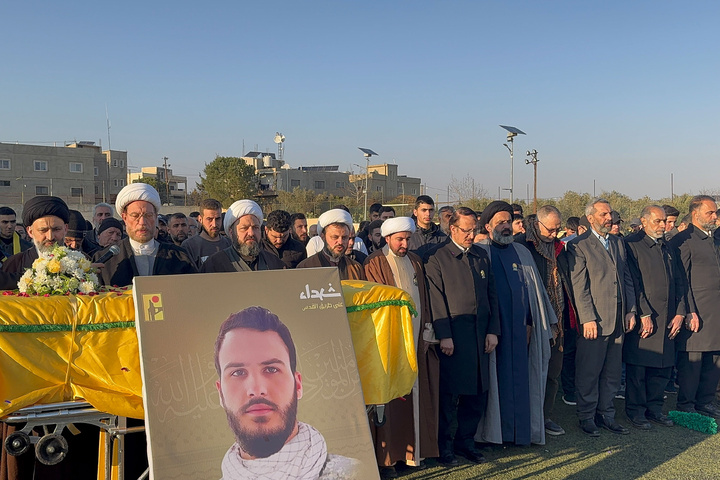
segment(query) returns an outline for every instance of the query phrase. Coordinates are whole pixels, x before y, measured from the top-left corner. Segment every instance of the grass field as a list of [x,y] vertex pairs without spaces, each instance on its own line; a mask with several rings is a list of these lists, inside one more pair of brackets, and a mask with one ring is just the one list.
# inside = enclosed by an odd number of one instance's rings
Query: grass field
[[[579,428],[574,407],[565,405],[558,396],[553,419],[565,429],[567,434],[557,437],[547,436],[546,446],[533,445],[529,447],[499,446],[487,447],[482,450],[488,462],[480,465],[472,464],[460,457],[461,464],[451,470],[432,463],[428,468],[419,471],[405,470],[399,471],[401,479],[444,479],[457,480],[483,478],[503,480],[518,479],[578,479],[582,480],[609,479],[613,480],[634,479],[661,480],[680,479],[695,480],[720,479],[720,435],[709,435],[693,431],[680,426],[664,427],[654,425],[651,431],[641,431],[631,427],[624,413],[624,400],[615,400],[617,412],[616,419],[631,430],[630,435],[617,435],[603,429],[599,438],[588,437]],[[665,411],[673,409],[676,395],[668,395]]]

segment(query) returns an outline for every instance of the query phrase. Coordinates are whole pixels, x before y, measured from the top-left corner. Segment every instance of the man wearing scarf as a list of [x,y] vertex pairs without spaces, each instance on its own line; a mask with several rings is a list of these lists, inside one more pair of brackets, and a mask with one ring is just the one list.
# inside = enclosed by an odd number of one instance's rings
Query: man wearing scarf
[[490,234],[491,245],[478,245],[489,254],[497,292],[501,326],[500,340],[494,354],[496,362],[491,371],[490,389],[486,414],[478,429],[475,440],[495,443],[512,442],[518,445],[545,444],[545,426],[543,410],[548,363],[550,356],[551,325],[558,323],[556,316],[530,252],[523,245],[513,244],[512,207],[504,201],[494,201],[482,213],[481,222]]
[[222,272],[234,272],[284,269],[285,265],[279,257],[261,248],[260,230],[263,218],[262,209],[257,203],[251,200],[244,199],[234,202],[229,208],[225,215],[224,222],[224,228],[231,242],[231,246],[208,257],[201,267],[201,273]]
[[413,332],[418,361],[418,378],[409,394],[386,405],[386,423],[380,427],[374,427],[374,422],[370,423],[375,442],[378,465],[386,471],[385,476],[397,476],[393,466],[398,460],[412,466],[419,466],[423,458],[438,457],[437,428],[439,393],[439,361],[434,346],[423,339],[423,331],[426,324],[430,327],[432,320],[423,264],[421,258],[408,251],[408,241],[415,229],[415,223],[410,217],[396,217],[385,220],[381,226],[381,234],[386,242],[385,246],[375,252],[365,261],[364,268],[368,281],[401,288],[410,294],[419,313],[413,320]]
[[365,275],[362,265],[346,255],[350,235],[353,229],[353,223],[351,215],[346,211],[338,208],[327,211],[318,218],[318,225],[322,230],[320,236],[324,245],[322,250],[299,263],[297,268],[329,267],[334,266],[338,268],[341,280],[365,280]]
[[[221,326],[215,345],[215,366],[219,378],[216,383],[220,399],[236,441],[226,453],[221,465],[223,480],[306,480],[323,479],[344,480],[357,479],[359,463],[356,459],[328,453],[324,437],[316,428],[297,420],[298,400],[303,397],[302,376],[296,369],[297,365],[296,349],[289,330],[276,315],[263,307],[253,306],[231,315]],[[272,376],[264,371],[272,368]]]
[[16,212],[10,207],[4,206],[0,208],[0,258],[5,259],[26,250],[30,249],[33,245],[29,242],[25,240],[15,231],[16,223]]
[[[158,213],[161,204],[159,194],[152,186],[142,183],[134,183],[124,187],[118,194],[116,201],[116,208],[125,223],[128,237],[122,240],[119,245],[120,252],[105,262],[105,266],[101,271],[101,281],[104,285],[117,286],[131,285],[133,277],[142,276],[197,273],[197,269],[185,250],[172,244],[159,242],[154,238]],[[111,247],[107,247],[95,253],[94,257],[95,261],[104,255]]]
[[546,433],[552,435],[561,435],[565,433],[564,429],[551,420],[554,404],[559,385],[559,379],[563,365],[563,346],[564,338],[562,326],[571,316],[574,324],[574,312],[569,302],[571,297],[569,275],[566,253],[563,242],[557,238],[562,224],[561,214],[558,209],[549,204],[538,209],[537,215],[527,224],[526,233],[516,237],[515,243],[525,246],[531,253],[551,303],[554,312],[558,320],[557,324],[552,325],[551,355],[549,360],[544,405],[545,429]]

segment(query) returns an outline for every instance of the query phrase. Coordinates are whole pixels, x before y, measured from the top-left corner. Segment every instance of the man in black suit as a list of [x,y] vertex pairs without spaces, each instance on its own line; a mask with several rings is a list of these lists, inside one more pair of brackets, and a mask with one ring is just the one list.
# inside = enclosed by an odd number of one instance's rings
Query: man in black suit
[[599,436],[598,425],[616,434],[628,434],[629,430],[615,421],[614,397],[621,384],[623,328],[632,329],[635,323],[635,294],[631,275],[626,262],[626,251],[623,242],[613,235],[609,235],[612,224],[611,208],[607,199],[595,198],[587,205],[585,213],[592,228],[567,245],[572,288],[580,326],[576,355],[576,387],[577,411],[581,429],[590,436]]
[[623,350],[623,357],[626,364],[626,414],[633,426],[643,430],[651,429],[651,422],[664,426],[673,426],[673,421],[663,414],[664,388],[668,383],[675,360],[675,338],[682,326],[685,315],[684,286],[683,273],[678,259],[665,242],[666,212],[661,206],[652,205],[644,208],[640,219],[643,229],[625,238],[629,267],[634,282],[639,320],[637,327],[626,334]]
[[692,198],[689,208],[692,224],[672,238],[671,245],[679,250],[687,284],[687,307],[686,328],[681,330],[678,336],[678,375],[677,380],[680,387],[678,394],[677,407],[679,411],[696,412],[716,418],[720,418],[720,410],[712,404],[720,377],[720,260],[719,255],[720,241],[713,238],[717,216],[717,204],[711,196],[699,195]]
[[[470,208],[462,207],[456,210],[450,221],[450,240],[432,253],[426,260],[426,269],[435,335],[440,341],[440,406],[438,443],[441,463],[451,466],[456,465],[455,451],[478,463],[485,460],[474,444],[474,436],[486,404],[489,381],[489,354],[497,346],[500,329],[498,303],[492,271],[487,253],[473,243],[477,219],[475,213]],[[457,431],[453,440],[451,425],[457,408]]]

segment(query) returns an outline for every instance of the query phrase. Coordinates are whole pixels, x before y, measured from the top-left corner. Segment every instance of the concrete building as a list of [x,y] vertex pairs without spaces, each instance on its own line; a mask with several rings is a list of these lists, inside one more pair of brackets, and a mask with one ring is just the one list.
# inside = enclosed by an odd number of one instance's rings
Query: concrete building
[[132,173],[128,173],[127,178],[128,183],[145,178],[151,178],[157,180],[158,191],[161,195],[161,197],[164,201],[167,193],[169,190],[169,201],[163,202],[177,206],[186,205],[187,197],[187,177],[172,174],[172,169],[163,167],[142,167],[140,172]]
[[19,208],[27,200],[37,195],[53,195],[62,198],[71,208],[105,201],[112,203],[125,182],[127,167],[127,153],[120,151],[104,151],[93,142],[73,142],[62,147],[5,143],[0,143],[0,203]]
[[[369,177],[367,181],[369,198],[377,199],[382,203],[388,202],[399,196],[405,195],[416,197],[422,194],[421,185],[421,179],[404,175],[398,175],[398,165],[394,164],[369,165]],[[349,176],[349,181],[355,185],[357,190],[364,196],[364,191],[366,179],[366,175],[364,174],[353,174]]]

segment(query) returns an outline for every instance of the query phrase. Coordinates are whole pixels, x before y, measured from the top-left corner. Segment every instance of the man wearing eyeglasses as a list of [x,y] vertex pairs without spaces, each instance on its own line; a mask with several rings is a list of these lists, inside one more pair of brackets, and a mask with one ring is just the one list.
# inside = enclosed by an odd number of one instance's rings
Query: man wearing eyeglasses
[[[131,285],[133,276],[161,275],[195,273],[197,269],[193,261],[184,249],[173,244],[159,242],[154,238],[156,230],[157,218],[161,203],[159,195],[153,187],[143,183],[133,183],[123,188],[119,193],[116,200],[116,208],[125,224],[128,237],[122,240],[119,245],[120,252],[105,262],[105,266],[101,271],[100,279],[104,285],[121,286]],[[93,259],[96,261],[109,251],[110,246],[96,253]]]
[[[479,426],[475,440],[496,443],[511,442],[517,445],[545,444],[545,424],[543,410],[550,353],[551,327],[558,322],[532,256],[528,249],[519,244],[514,244],[512,206],[503,201],[493,201],[484,209],[480,221],[490,233],[490,245],[480,245],[489,255],[497,292],[501,331],[499,343],[495,351],[495,363],[498,395],[490,397],[486,412],[484,425]],[[499,422],[500,428],[495,427]]]
[[[440,385],[438,445],[440,454],[439,461],[446,466],[454,466],[458,464],[455,453],[460,453],[469,460],[477,463],[484,462],[484,457],[476,447],[473,438],[485,407],[490,380],[489,375],[489,353],[495,349],[500,331],[497,297],[494,280],[487,253],[473,243],[477,221],[475,212],[467,207],[459,207],[450,218],[450,238],[426,258],[426,270],[434,331],[440,342]],[[457,432],[453,436],[452,423],[457,411]]]
[[[559,379],[563,365],[563,355],[566,340],[570,343],[574,352],[576,330],[574,327],[575,317],[573,308],[569,301],[571,295],[567,257],[563,242],[557,238],[562,224],[562,218],[558,209],[550,205],[539,207],[533,221],[528,222],[526,232],[516,237],[515,243],[523,245],[530,251],[540,274],[540,279],[544,285],[554,312],[559,322],[552,326],[551,353],[548,368],[544,403],[545,433],[554,436],[565,434],[565,430],[552,420],[553,407],[559,386]],[[563,333],[566,329],[569,333],[568,339]]]

